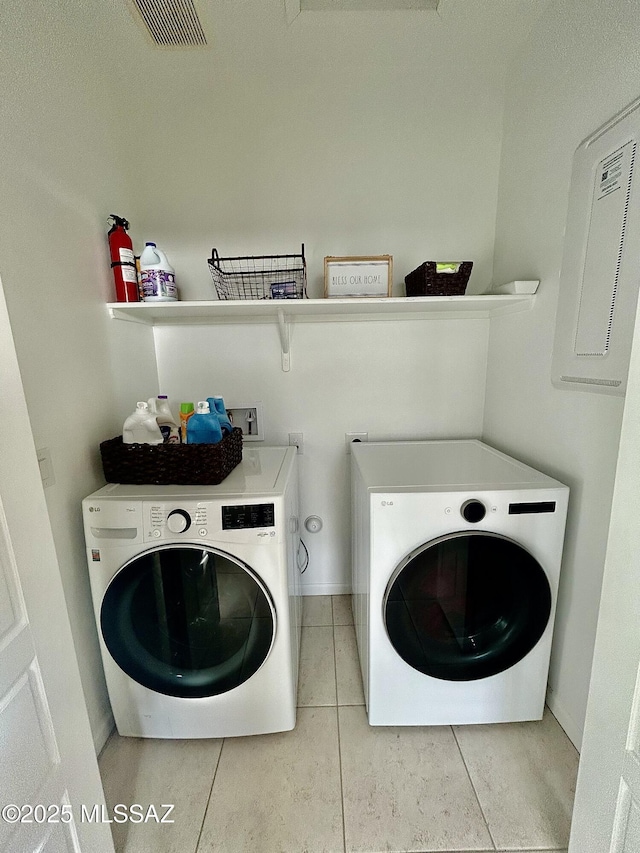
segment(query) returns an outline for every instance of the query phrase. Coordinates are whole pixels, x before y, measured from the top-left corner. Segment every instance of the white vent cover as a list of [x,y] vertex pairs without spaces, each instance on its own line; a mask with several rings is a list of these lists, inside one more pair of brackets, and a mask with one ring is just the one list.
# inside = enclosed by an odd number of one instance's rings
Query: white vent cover
[[133,7],[141,17],[152,39],[160,47],[197,47],[206,46],[207,42],[204,31],[196,10],[193,0],[131,0]]
[[636,167],[638,141],[640,137],[640,99],[608,122],[580,145],[574,155],[560,287],[553,362],[553,382],[560,387],[620,394],[625,392],[640,280],[638,261],[640,254],[640,188]]

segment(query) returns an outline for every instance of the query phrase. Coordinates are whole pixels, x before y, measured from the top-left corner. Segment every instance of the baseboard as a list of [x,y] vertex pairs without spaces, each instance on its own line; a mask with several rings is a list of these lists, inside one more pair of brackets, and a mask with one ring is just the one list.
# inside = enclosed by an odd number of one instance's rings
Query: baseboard
[[551,687],[547,687],[546,701],[549,708],[560,725],[577,750],[580,753],[583,734],[581,727],[575,721],[558,700],[557,695]]
[[95,751],[97,756],[99,756],[115,726],[114,718],[110,708],[108,708],[103,715],[101,719],[92,731]]
[[343,583],[311,584],[305,584],[303,580],[301,587],[301,594],[304,596],[329,595],[336,595],[351,594],[351,585]]

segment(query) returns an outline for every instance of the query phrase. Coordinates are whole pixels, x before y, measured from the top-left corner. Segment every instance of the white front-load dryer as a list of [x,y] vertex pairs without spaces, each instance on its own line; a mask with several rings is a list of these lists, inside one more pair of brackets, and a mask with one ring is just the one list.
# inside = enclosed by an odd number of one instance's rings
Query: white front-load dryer
[[164,738],[207,738],[257,734],[289,730],[295,726],[301,614],[299,573],[297,565],[298,493],[295,448],[244,448],[243,460],[219,486],[156,486],[108,485],[83,500],[83,513],[91,588],[107,685],[118,732],[124,736]]
[[563,484],[476,440],[361,443],[352,447],[353,610],[369,723],[373,725],[423,725],[489,723],[540,719],[543,714],[569,491]]

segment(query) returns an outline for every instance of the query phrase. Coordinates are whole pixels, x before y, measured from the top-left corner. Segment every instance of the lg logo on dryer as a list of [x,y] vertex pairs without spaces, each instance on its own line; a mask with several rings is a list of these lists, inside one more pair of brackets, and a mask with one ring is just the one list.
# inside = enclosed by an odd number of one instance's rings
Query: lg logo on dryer
[[395,502],[391,501],[387,501],[383,500],[382,502],[381,500],[381,506],[393,506]]

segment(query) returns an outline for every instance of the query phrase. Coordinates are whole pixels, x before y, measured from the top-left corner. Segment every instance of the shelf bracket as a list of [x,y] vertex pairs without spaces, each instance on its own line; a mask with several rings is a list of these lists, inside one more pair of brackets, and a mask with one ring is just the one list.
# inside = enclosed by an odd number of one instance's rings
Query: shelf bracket
[[282,371],[286,372],[290,371],[290,325],[286,318],[283,310],[279,309],[277,313],[280,340],[281,344]]
[[[128,314],[124,311],[119,311],[118,308],[109,307],[109,314],[112,319],[117,319],[142,325],[153,325],[152,321],[145,317]],[[126,303],[122,304],[126,306]]]

